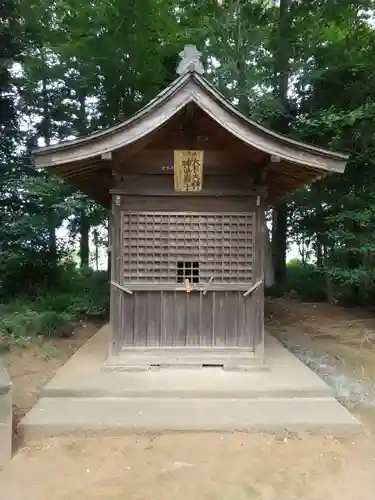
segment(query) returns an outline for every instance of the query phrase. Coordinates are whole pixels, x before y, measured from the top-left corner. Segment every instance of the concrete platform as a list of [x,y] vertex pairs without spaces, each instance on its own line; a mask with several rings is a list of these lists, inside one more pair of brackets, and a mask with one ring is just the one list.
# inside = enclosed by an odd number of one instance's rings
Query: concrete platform
[[109,370],[134,371],[148,370],[153,367],[158,368],[197,368],[218,366],[230,370],[238,369],[250,371],[258,370],[260,365],[263,365],[263,357],[256,356],[253,349],[240,349],[232,347],[227,348],[191,347],[178,348],[174,347],[166,347],[164,348],[123,348],[122,352],[116,356],[110,357],[106,360],[105,369]]
[[361,429],[359,421],[335,400],[330,387],[271,336],[267,337],[265,369],[247,372],[226,371],[220,368],[184,368],[154,369],[146,371],[103,371],[109,343],[110,329],[106,325],[91,339],[62,367],[45,387],[39,402],[21,421],[19,429],[26,440],[64,434],[98,431],[108,434],[128,432],[196,431],[273,431],[284,429],[291,431],[306,431],[332,434],[337,436],[357,434]]
[[8,374],[4,366],[0,360],[0,470],[10,461],[11,457],[12,429],[12,385]]

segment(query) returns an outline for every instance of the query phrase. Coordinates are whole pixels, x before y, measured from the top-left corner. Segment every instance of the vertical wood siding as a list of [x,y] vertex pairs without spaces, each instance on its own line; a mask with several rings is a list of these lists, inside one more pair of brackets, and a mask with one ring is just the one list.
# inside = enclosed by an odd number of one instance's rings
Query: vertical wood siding
[[136,291],[133,295],[123,294],[124,311],[122,329],[122,346],[127,347],[240,347],[254,348],[254,333],[258,325],[256,307],[256,297],[243,297],[243,292],[233,291],[215,291],[208,293],[204,296],[202,292],[192,292],[188,294],[183,292],[157,291]]

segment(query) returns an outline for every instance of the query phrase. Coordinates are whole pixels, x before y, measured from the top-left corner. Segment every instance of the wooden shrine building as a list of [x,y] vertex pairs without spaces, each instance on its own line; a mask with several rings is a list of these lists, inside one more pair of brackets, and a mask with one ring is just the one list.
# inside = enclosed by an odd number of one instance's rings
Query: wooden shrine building
[[262,360],[264,348],[264,328],[265,208],[282,197],[330,172],[344,172],[347,156],[296,141],[260,126],[243,115],[202,77],[203,69],[195,46],[185,46],[178,69],[179,77],[145,107],[125,122],[82,138],[38,149],[35,153],[36,166],[48,168],[110,210],[111,232],[111,306],[110,319],[112,335],[109,363],[118,366],[193,364],[241,367]]

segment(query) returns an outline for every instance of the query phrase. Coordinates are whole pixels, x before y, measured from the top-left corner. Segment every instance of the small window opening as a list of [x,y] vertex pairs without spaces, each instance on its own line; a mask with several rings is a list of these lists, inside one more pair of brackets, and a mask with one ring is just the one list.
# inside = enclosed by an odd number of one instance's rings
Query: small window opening
[[179,261],[177,264],[177,283],[184,283],[187,278],[190,282],[195,284],[199,283],[199,262],[192,262]]

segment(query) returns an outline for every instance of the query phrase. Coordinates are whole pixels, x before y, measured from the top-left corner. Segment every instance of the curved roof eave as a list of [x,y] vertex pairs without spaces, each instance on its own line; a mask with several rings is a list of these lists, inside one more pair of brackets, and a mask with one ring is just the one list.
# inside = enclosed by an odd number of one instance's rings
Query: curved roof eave
[[189,103],[193,102],[198,106],[222,127],[248,145],[284,160],[294,163],[320,169],[324,171],[343,172],[348,156],[295,140],[268,129],[247,118],[232,104],[210,85],[206,80],[196,73],[187,73],[178,78],[155,98],[137,113],[127,120],[119,124],[84,137],[37,149],[33,152],[36,160],[36,166],[43,167],[56,166],[90,158],[125,147],[146,136],[159,128]]

